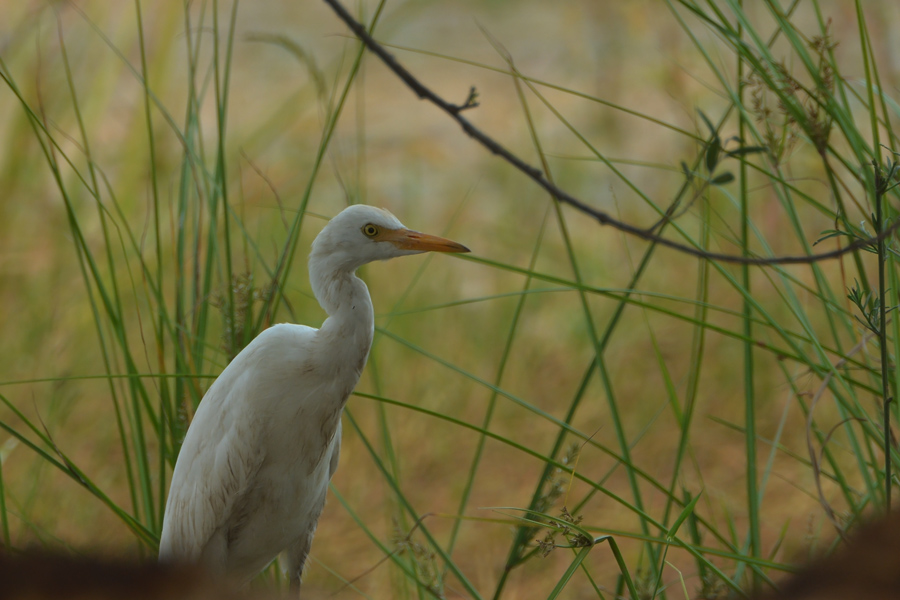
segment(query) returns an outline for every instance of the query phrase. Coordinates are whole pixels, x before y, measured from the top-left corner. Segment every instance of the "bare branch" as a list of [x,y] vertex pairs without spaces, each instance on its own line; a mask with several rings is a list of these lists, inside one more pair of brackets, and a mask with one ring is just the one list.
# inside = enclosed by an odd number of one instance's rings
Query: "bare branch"
[[558,201],[569,205],[590,216],[602,225],[608,225],[627,234],[703,259],[730,263],[758,265],[807,264],[834,258],[873,244],[892,235],[900,226],[900,219],[875,237],[859,239],[842,248],[818,254],[772,257],[748,257],[730,254],[709,252],[653,234],[653,228],[643,228],[616,219],[607,213],[591,206],[561,189],[548,180],[541,170],[525,162],[475,126],[461,114],[465,110],[477,106],[475,88],[471,89],[467,99],[461,106],[448,102],[429,89],[416,78],[370,35],[364,26],[353,18],[337,0],[324,0],[363,43],[421,99],[428,100],[450,115],[462,128],[469,135],[490,151],[524,173],[547,191]]

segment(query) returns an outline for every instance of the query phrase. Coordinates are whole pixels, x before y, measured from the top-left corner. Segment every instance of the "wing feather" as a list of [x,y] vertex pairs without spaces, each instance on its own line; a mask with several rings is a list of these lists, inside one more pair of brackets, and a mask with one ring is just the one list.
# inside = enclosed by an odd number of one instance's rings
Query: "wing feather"
[[[239,381],[234,386],[216,385],[225,378],[220,377],[207,393],[197,412],[185,440],[172,479],[160,544],[160,559],[195,562],[203,558],[205,562],[218,563],[217,554],[224,561],[224,547],[217,551],[215,546],[224,542],[228,532],[221,529],[233,518],[236,505],[250,486],[265,457],[262,444],[258,443],[259,431],[242,418],[242,398],[246,398],[246,386]],[[222,540],[214,539],[218,532]]]
[[336,432],[332,444],[332,451],[330,459],[329,472],[329,479],[331,479],[336,471],[338,466],[341,445],[342,429],[341,421],[338,421]]
[[[282,447],[286,410],[292,414],[303,409],[304,403],[312,394],[317,382],[306,377],[299,388],[291,378],[303,371],[311,351],[310,343],[315,330],[299,325],[276,325],[263,332],[231,362],[208,390],[200,404],[185,438],[172,478],[160,542],[160,561],[201,562],[210,570],[221,573],[232,568],[230,553],[249,517],[248,505],[271,461],[285,460],[277,455],[267,457],[266,448],[277,450]],[[329,458],[332,473],[337,465],[337,450]]]

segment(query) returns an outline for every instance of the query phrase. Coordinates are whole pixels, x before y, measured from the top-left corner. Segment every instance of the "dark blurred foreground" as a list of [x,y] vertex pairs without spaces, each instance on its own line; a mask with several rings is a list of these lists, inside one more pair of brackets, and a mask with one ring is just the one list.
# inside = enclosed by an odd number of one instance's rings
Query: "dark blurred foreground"
[[118,599],[141,600],[240,600],[274,598],[272,595],[235,591],[223,581],[217,581],[198,568],[182,565],[161,565],[151,561],[140,563],[123,559],[108,559],[52,553],[45,550],[34,550],[12,555],[0,550],[0,600],[31,600],[56,599],[105,600]]
[[800,572],[779,582],[780,592],[762,596],[758,600],[896,600],[900,599],[900,513],[895,512],[888,519],[874,520],[852,531],[847,544],[843,544],[830,556],[819,559],[803,568]]
[[[254,592],[232,590],[225,581],[215,580],[199,569],[183,565],[160,565],[153,562],[139,563],[123,560],[101,559],[50,553],[36,550],[17,554],[0,553],[0,600],[34,600],[68,598],[86,600],[126,599],[143,600],[167,599],[172,600],[242,600],[271,598],[275,596]],[[762,595],[756,600],[900,600],[900,513],[894,513],[890,518],[870,522],[853,531],[847,544],[842,544],[834,554],[811,563],[795,574],[779,582],[780,592]]]

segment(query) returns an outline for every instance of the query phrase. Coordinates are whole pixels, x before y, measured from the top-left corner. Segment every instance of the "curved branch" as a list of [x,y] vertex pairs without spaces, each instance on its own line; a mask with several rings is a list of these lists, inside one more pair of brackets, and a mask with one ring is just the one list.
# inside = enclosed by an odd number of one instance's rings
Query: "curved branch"
[[472,91],[465,103],[459,105],[448,102],[424,85],[401,64],[379,43],[370,35],[364,26],[353,18],[337,0],[324,0],[363,43],[421,99],[428,100],[450,115],[470,137],[532,179],[558,201],[571,206],[594,219],[602,225],[608,225],[627,234],[703,259],[731,263],[757,265],[807,264],[840,257],[848,253],[873,244],[892,235],[900,226],[900,219],[875,237],[859,239],[842,248],[817,254],[773,257],[748,257],[723,253],[709,252],[656,235],[650,230],[621,221],[604,212],[589,205],[566,192],[545,178],[541,170],[527,163],[475,126],[460,113],[476,105]]

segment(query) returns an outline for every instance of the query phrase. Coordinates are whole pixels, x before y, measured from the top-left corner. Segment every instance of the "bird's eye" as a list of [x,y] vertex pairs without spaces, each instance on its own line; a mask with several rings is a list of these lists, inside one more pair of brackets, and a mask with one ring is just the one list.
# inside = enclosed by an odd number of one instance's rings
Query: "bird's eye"
[[366,224],[362,229],[364,234],[369,237],[373,237],[377,235],[379,231],[378,227],[372,224]]

